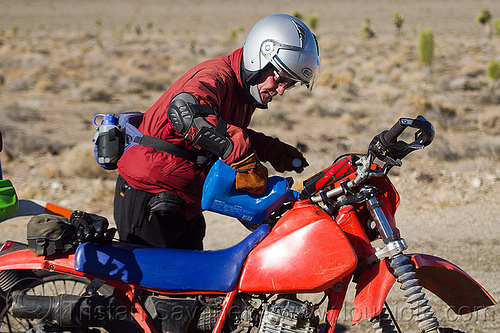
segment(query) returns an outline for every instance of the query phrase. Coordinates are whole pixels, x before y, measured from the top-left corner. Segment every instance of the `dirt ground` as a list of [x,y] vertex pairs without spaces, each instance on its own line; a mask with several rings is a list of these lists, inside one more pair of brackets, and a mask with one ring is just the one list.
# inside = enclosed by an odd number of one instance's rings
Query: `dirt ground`
[[[142,1],[15,1],[2,1],[0,13],[0,128],[4,137],[4,151],[0,155],[4,177],[12,180],[21,199],[32,198],[54,202],[66,207],[106,215],[112,222],[112,200],[116,173],[100,170],[92,158],[93,117],[97,114],[147,109],[179,75],[198,62],[231,52],[242,45],[246,35],[257,20],[271,13],[301,13],[306,24],[316,14],[322,64],[320,80],[312,93],[297,87],[271,103],[269,109],[256,111],[251,127],[301,148],[310,164],[303,174],[291,174],[298,189],[304,179],[331,164],[335,157],[346,152],[364,152],[373,135],[390,127],[399,117],[414,117],[421,114],[434,124],[437,134],[432,145],[407,157],[401,168],[392,172],[391,178],[402,199],[396,216],[398,225],[412,252],[427,253],[445,258],[459,266],[475,279],[496,299],[500,299],[500,208],[500,86],[488,77],[486,69],[491,58],[500,60],[500,36],[488,38],[485,28],[474,20],[482,8],[488,8],[495,19],[500,16],[500,2],[463,0],[451,1],[329,1],[325,0],[268,2],[256,1],[176,1],[174,5],[160,0]],[[499,332],[500,312],[497,307],[459,318],[446,309],[439,300],[432,298],[441,324],[468,332]],[[234,219],[207,212],[208,229],[205,244],[206,249],[223,248],[236,243],[249,233]],[[417,47],[418,34],[425,26],[434,32],[434,57],[430,66],[425,68],[419,61]],[[9,239],[25,241],[27,218],[18,218],[0,223],[0,244]],[[363,332],[369,330],[366,322],[350,328],[352,295],[350,291],[337,332]],[[395,290],[389,297],[404,329],[411,329],[399,291]],[[393,18],[397,11],[405,17],[401,36],[396,36]],[[361,30],[367,18],[376,37],[369,40],[361,38]]]

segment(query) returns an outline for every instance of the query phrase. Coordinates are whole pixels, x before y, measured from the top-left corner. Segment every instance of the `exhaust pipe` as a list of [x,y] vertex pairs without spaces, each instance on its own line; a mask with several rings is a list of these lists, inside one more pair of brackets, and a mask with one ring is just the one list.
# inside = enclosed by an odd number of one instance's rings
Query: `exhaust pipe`
[[122,304],[116,297],[112,296],[105,297],[100,295],[88,296],[81,296],[66,294],[62,294],[55,296],[42,296],[28,295],[20,291],[14,291],[12,294],[12,304],[11,309],[13,316],[26,319],[41,319],[48,322],[54,322],[63,327],[102,327],[111,332],[143,332],[131,316],[129,307]]

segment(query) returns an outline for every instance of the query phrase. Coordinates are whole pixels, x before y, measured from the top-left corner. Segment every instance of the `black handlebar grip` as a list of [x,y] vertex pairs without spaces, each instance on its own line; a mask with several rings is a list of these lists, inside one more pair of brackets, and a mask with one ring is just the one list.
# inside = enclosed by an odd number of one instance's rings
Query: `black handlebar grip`
[[402,123],[401,118],[397,123],[392,126],[389,131],[384,131],[381,136],[383,141],[394,144],[396,143],[399,136],[405,129],[407,125]]

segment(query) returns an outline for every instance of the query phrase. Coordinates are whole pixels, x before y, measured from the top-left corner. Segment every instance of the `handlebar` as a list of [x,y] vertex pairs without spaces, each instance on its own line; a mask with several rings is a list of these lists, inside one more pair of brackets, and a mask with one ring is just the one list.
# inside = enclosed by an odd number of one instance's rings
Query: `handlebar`
[[[427,119],[421,115],[414,119],[408,118],[400,118],[397,123],[392,126],[388,131],[383,131],[373,140],[381,143],[377,148],[376,142],[372,142],[370,149],[382,160],[385,155],[394,159],[400,159],[417,149],[422,149],[427,146],[433,141],[435,133],[433,126]],[[409,127],[419,129],[415,134],[415,140],[409,144],[404,141],[398,140],[398,137]]]
[[[345,186],[350,189],[357,187],[361,182],[370,176],[380,172],[374,171],[376,170],[371,170],[371,166],[374,160],[374,155],[370,153],[365,156],[360,158],[357,163],[359,164],[357,170],[357,176],[352,180],[347,182]],[[326,197],[331,198],[343,194],[345,190],[343,186],[340,186],[326,192]],[[317,203],[323,201],[323,197],[320,195],[310,197],[310,201],[313,203]]]
[[395,144],[397,141],[397,139],[402,133],[406,128],[407,119],[406,118],[402,118],[388,130],[381,133],[381,138],[386,142]]
[[[427,146],[433,141],[435,132],[432,124],[424,117],[420,115],[416,119],[406,118],[401,118],[388,130],[382,132],[376,136],[369,145],[368,154],[357,161],[358,166],[356,178],[339,187],[332,189],[325,193],[328,199],[343,194],[347,188],[351,189],[357,187],[364,180],[370,177],[377,176],[382,176],[386,174],[390,168],[385,167],[381,170],[372,170],[371,167],[376,157],[388,164],[395,165],[402,165],[394,161],[401,159],[416,149],[422,149]],[[397,138],[409,127],[419,129],[415,134],[415,140],[409,144]],[[317,203],[323,201],[322,195],[317,195],[309,198],[312,203]]]

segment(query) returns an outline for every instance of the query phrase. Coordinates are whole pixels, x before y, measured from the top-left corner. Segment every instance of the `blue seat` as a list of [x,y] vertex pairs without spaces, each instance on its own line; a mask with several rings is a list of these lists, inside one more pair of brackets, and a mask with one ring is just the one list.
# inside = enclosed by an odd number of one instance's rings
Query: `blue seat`
[[109,278],[158,290],[181,291],[205,291],[226,292],[231,291],[237,281],[242,266],[250,250],[269,233],[269,225],[262,225],[239,243],[229,248],[215,251],[200,251],[142,247],[123,244],[111,245],[107,244],[85,243],[78,246],[75,255],[75,270],[105,278]]

